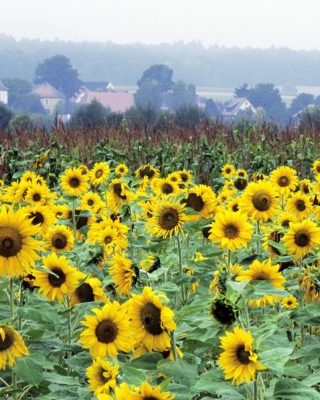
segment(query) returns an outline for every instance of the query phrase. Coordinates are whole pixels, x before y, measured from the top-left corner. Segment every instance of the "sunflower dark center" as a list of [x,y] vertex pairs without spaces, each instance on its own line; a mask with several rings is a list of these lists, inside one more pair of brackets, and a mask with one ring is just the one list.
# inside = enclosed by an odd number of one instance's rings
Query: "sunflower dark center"
[[230,239],[233,239],[239,236],[239,230],[237,226],[231,223],[232,224],[227,224],[223,229],[225,236]]
[[278,185],[281,187],[285,187],[289,185],[290,183],[290,181],[289,177],[285,176],[281,176],[278,180]]
[[157,398],[153,396],[148,396],[143,398],[146,400],[158,400],[159,399],[157,396]]
[[[76,210],[75,214],[76,216],[76,229],[78,230],[87,225],[88,221],[88,218],[83,216],[79,216],[80,212],[81,212],[80,210]],[[73,212],[70,210],[68,214],[68,220],[69,218],[72,222],[73,220]]]
[[29,218],[30,219],[32,219],[32,224],[35,225],[40,224],[44,222],[44,219],[43,214],[42,214],[39,212],[31,212]]
[[4,351],[8,349],[13,345],[14,341],[14,332],[9,328],[5,326],[0,326],[4,331],[5,333],[5,337],[3,341],[1,335],[0,336],[0,351]]
[[104,243],[107,245],[111,243],[112,241],[112,237],[108,236],[107,235],[104,239]]
[[149,179],[153,177],[155,173],[155,171],[149,166],[147,166],[141,169],[140,170],[139,174],[142,179],[145,176],[147,176]]
[[118,334],[118,328],[116,324],[112,321],[108,320],[105,320],[100,322],[97,326],[95,330],[96,338],[97,336],[98,341],[106,344],[111,343],[115,340]]
[[283,223],[281,224],[283,228],[284,227],[289,227],[290,220],[287,219],[281,222]]
[[260,272],[255,275],[254,274],[253,280],[269,280],[270,278],[266,273],[261,271],[262,272]]
[[[270,239],[277,243],[280,243],[280,241],[284,234],[279,232],[274,231],[269,235],[269,239]],[[279,255],[281,254],[279,250],[275,247],[271,245],[270,246],[270,247],[273,251],[275,254]]]
[[300,230],[296,232],[294,236],[294,242],[297,246],[301,247],[305,247],[309,245],[311,240],[311,238],[309,232],[305,230]]
[[220,300],[217,300],[212,304],[211,313],[215,319],[219,322],[223,324],[228,325],[232,324],[235,320],[236,319],[235,314],[233,308],[229,305]]
[[180,176],[183,182],[187,182],[188,180],[188,175],[184,173],[181,173]]
[[294,303],[290,300],[287,301],[287,306],[290,306]]
[[78,188],[80,186],[80,182],[78,178],[76,177],[72,177],[69,181],[69,183],[70,187],[74,188]]
[[316,167],[317,172],[319,173],[320,171],[320,165],[319,163]]
[[103,174],[103,171],[100,169],[96,171],[95,176],[97,178],[101,178]]
[[238,361],[242,364],[246,364],[246,365],[250,363],[251,362],[249,358],[251,353],[245,350],[243,345],[237,349],[237,357]]
[[33,195],[33,201],[37,202],[41,200],[41,198],[40,194],[36,193]]
[[202,234],[205,239],[209,239],[208,238],[210,234],[211,227],[204,227],[202,230]]
[[305,210],[306,208],[305,202],[301,199],[298,199],[295,204],[296,209],[301,212]]
[[254,206],[257,210],[262,212],[265,211],[266,211],[271,207],[272,199],[269,193],[265,191],[261,190],[255,193],[252,198],[252,202]]
[[229,167],[225,169],[225,173],[227,174],[230,174],[232,171]]
[[52,287],[61,287],[61,286],[66,280],[66,276],[65,274],[60,267],[53,267],[51,271],[56,275],[50,274],[48,274],[48,278],[49,282]]
[[75,291],[75,293],[77,297],[81,303],[90,302],[94,301],[94,295],[93,290],[90,284],[86,283],[82,283]]
[[241,191],[242,190],[243,190],[247,187],[248,181],[245,179],[244,179],[239,178],[234,181],[234,185],[237,189]]
[[161,228],[166,230],[170,230],[176,227],[179,221],[179,217],[178,213],[175,209],[169,208],[164,210],[163,211],[160,216],[159,220],[159,224]]
[[162,193],[167,194],[173,193],[173,186],[169,183],[164,183],[161,188]]
[[51,242],[53,247],[60,250],[65,248],[67,244],[67,238],[64,234],[57,232],[59,233],[55,233],[52,237],[52,241]]
[[120,198],[124,200],[128,199],[126,195],[122,195],[122,185],[119,183],[115,183],[113,187],[113,190],[116,195]]
[[15,256],[19,253],[22,248],[22,237],[20,233],[15,229],[12,227],[0,227],[0,256],[5,257],[10,257]]
[[239,205],[237,204],[233,204],[232,207],[232,211],[235,212],[239,211]]
[[202,211],[202,210],[204,207],[204,202],[201,196],[199,196],[194,193],[190,193],[185,201],[186,205],[191,208],[198,212]]
[[153,335],[159,335],[164,331],[161,327],[161,313],[160,309],[156,307],[153,303],[148,303],[142,307],[140,313],[140,318],[143,325],[147,332]]

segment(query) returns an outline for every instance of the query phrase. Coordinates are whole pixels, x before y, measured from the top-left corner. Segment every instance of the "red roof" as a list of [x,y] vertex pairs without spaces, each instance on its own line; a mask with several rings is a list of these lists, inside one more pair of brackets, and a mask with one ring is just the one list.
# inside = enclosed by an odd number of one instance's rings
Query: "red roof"
[[32,91],[33,94],[37,94],[38,95],[42,98],[65,98],[65,96],[51,85],[47,82],[45,82]]
[[87,92],[81,93],[78,97],[75,102],[79,104],[87,104],[91,103],[91,101],[95,99],[99,102],[105,107],[109,107],[112,112],[124,112],[131,107],[135,105],[133,93],[121,92],[93,92],[89,91]]

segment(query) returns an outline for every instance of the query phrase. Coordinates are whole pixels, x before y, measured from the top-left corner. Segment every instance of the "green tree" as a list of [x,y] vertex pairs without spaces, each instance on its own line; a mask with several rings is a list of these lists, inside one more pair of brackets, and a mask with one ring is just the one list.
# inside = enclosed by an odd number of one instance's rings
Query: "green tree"
[[235,88],[234,95],[235,98],[247,98],[249,92],[249,88],[247,83],[244,83],[243,85],[238,88]]
[[56,56],[46,59],[41,63],[37,67],[35,71],[35,76],[34,83],[38,83],[41,84],[47,81],[49,83],[55,88],[63,93],[69,99],[79,90],[82,83],[78,76],[78,71],[72,67],[68,58],[62,55],[56,55]]
[[0,128],[3,129],[4,129],[8,127],[11,120],[14,115],[12,111],[5,106],[4,104],[0,103]]
[[312,94],[302,93],[297,96],[297,97],[293,99],[291,105],[289,109],[290,114],[292,115],[304,109],[309,105],[314,103],[314,97]]
[[172,93],[170,93],[170,108],[174,110],[177,110],[183,107],[190,107],[196,105],[197,99],[196,94],[196,90],[195,85],[191,84],[186,85],[182,80],[179,80],[178,82],[174,84],[172,91]]
[[186,127],[191,128],[201,123],[205,120],[206,116],[205,112],[200,108],[196,105],[183,105],[183,106],[176,110],[175,115],[174,122],[176,125],[180,125]]
[[88,105],[84,104],[77,108],[71,118],[71,123],[75,126],[91,126],[94,128],[102,124],[106,124],[107,117],[110,112],[110,108],[105,108],[101,103],[94,99]]
[[261,107],[265,110],[266,120],[272,119],[278,122],[284,122],[287,118],[287,109],[285,104],[282,100],[279,89],[275,88],[273,84],[269,83],[265,84],[263,83],[259,83],[253,88],[249,89],[247,97],[252,104],[255,108]]
[[306,125],[309,126],[314,126],[317,130],[320,129],[320,106],[316,105],[311,105],[307,107],[306,107],[304,111],[301,116],[300,126],[303,127]]
[[150,79],[145,79],[139,88],[134,95],[135,103],[138,108],[147,109],[151,109],[157,112],[159,111],[162,103],[162,95],[161,91],[160,86]]
[[150,80],[159,86],[161,92],[166,92],[172,88],[173,84],[172,80],[173,70],[166,65],[162,64],[156,64],[151,66],[143,72],[141,79],[137,81],[137,84],[140,88],[146,80]]
[[205,111],[206,113],[209,117],[218,117],[220,114],[221,113],[219,108],[213,100],[211,98],[206,101]]
[[28,129],[32,129],[34,125],[32,120],[27,113],[22,113],[24,114],[16,115],[11,119],[10,123],[10,127],[13,128],[18,129],[22,129],[26,130]]

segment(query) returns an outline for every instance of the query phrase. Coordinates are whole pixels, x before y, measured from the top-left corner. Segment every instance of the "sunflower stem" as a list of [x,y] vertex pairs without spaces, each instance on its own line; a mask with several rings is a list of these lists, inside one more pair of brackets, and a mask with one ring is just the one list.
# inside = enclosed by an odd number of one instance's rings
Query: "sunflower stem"
[[76,244],[77,235],[76,230],[76,217],[75,213],[76,209],[75,204],[75,200],[73,200],[72,203],[72,222],[74,234],[74,239]]
[[253,400],[258,400],[258,383],[256,379],[253,383],[254,384],[253,391]]
[[29,391],[33,386],[32,384],[31,384],[27,386],[19,398],[19,400],[22,400]]
[[174,361],[178,361],[178,355],[176,350],[176,346],[174,334],[174,331],[170,331],[172,332],[169,332],[170,337],[171,347],[174,359]]
[[[180,239],[178,234],[177,236],[175,236],[177,243],[178,252],[179,264],[179,269],[180,275],[184,275],[183,274],[182,255]],[[181,284],[180,290],[181,294],[181,300],[183,305],[187,304],[186,303],[186,295],[185,291],[184,284]]]
[[[14,314],[14,289],[13,280],[12,277],[9,281],[10,291],[9,303],[10,311],[10,315],[13,327],[14,327],[14,319],[15,321]],[[13,369],[12,372],[12,389],[15,390],[17,389],[17,378],[16,374]],[[12,395],[13,400],[17,400],[17,393],[13,392]]]
[[256,227],[257,243],[257,254],[259,258],[261,254],[261,246],[260,229],[260,225],[259,220],[257,220]]

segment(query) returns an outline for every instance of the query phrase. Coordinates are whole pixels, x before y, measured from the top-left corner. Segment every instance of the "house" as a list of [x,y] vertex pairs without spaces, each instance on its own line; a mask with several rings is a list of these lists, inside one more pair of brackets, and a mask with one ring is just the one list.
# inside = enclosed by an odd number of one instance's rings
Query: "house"
[[5,103],[3,104],[8,104],[8,93],[9,89],[0,81],[0,102]]
[[100,92],[115,92],[115,88],[111,82],[102,81],[100,82],[83,82],[83,86],[87,88],[89,91]]
[[252,105],[247,98],[235,98],[224,108],[221,114],[223,118],[228,119],[232,119],[238,115],[239,111],[241,111],[245,114],[249,113],[254,113],[257,111],[256,110]]
[[76,95],[73,99],[69,100],[72,101],[76,104],[90,104],[94,99],[101,103],[105,108],[110,108],[112,112],[124,112],[131,107],[135,105],[133,93],[123,92],[96,92],[85,90]]
[[50,83],[46,82],[45,82],[32,91],[32,94],[34,94],[38,95],[43,106],[45,110],[48,114],[53,114],[56,110],[56,106],[61,102],[65,102],[65,96],[51,85]]

